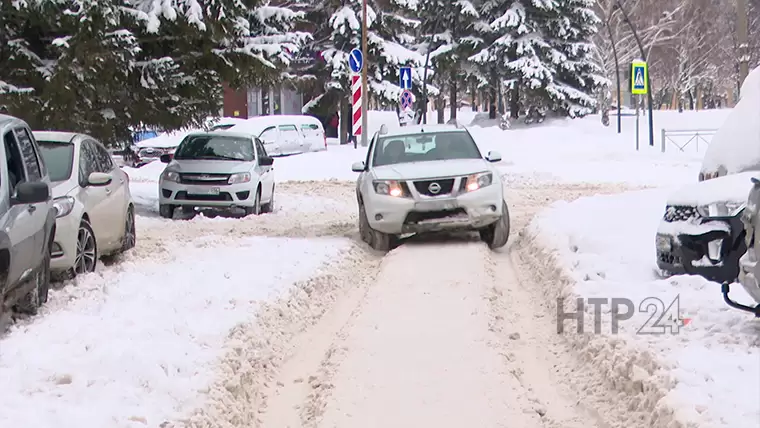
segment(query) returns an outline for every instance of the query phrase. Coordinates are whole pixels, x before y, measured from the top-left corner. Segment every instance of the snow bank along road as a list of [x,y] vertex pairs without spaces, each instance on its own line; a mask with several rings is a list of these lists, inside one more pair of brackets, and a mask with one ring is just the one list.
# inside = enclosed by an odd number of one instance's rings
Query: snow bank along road
[[625,190],[615,186],[512,186],[507,189],[513,228],[510,246],[494,253],[472,237],[458,236],[439,242],[435,238],[410,240],[383,257],[359,244],[353,183],[333,182],[292,182],[277,184],[278,209],[274,214],[238,219],[163,220],[156,216],[150,203],[142,207],[137,249],[122,261],[52,295],[50,305],[37,317],[22,322],[0,341],[0,426],[85,428],[124,427],[471,427],[675,427],[654,401],[625,399],[626,394],[637,394],[635,381],[621,376],[611,385],[556,333],[553,302],[545,301],[545,285],[537,282],[536,268],[522,261],[520,232],[539,209],[555,200]]

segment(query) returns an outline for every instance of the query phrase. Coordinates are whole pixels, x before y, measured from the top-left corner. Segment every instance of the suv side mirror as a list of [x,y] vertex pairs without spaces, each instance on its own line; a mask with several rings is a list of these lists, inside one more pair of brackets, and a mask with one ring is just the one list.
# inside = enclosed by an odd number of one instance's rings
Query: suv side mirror
[[16,190],[16,196],[13,201],[13,204],[17,205],[24,204],[32,204],[46,202],[50,197],[50,188],[48,184],[44,182],[22,182],[17,185]]
[[358,162],[356,162],[352,164],[352,171],[360,173],[365,171],[365,163],[362,161]]
[[259,159],[259,164],[262,166],[269,166],[273,165],[274,160],[272,157],[268,156],[261,156]]
[[160,156],[160,161],[167,164],[171,162],[172,160],[172,155],[170,154],[164,154]]
[[485,159],[489,162],[496,163],[496,162],[500,162],[502,159],[502,157],[499,152],[495,151],[490,151],[486,157]]

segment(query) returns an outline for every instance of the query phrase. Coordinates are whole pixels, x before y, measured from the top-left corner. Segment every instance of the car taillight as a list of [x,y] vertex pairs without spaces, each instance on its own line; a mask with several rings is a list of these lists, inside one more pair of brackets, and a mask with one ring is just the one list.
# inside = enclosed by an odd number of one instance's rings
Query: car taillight
[[326,134],[327,133],[323,132],[324,146],[326,150],[327,148],[327,141]]

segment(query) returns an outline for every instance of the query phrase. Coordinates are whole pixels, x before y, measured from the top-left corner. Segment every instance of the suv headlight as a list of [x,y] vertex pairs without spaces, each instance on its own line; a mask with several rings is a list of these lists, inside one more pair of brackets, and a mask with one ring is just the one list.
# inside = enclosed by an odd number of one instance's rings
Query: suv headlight
[[232,174],[228,180],[228,184],[236,184],[250,182],[251,180],[251,175],[248,171],[244,173],[238,173]]
[[54,198],[53,205],[56,210],[56,218],[64,217],[72,212],[75,203],[75,199],[70,196],[63,196],[65,197]]
[[377,180],[372,183],[376,194],[392,196],[397,197],[407,197],[408,193],[406,190],[405,185],[401,182],[393,180]]
[[493,183],[493,172],[484,172],[482,173],[474,174],[467,177],[465,181],[465,189],[468,193],[490,185]]
[[164,171],[162,175],[163,180],[172,182],[179,183],[179,173],[178,173],[174,171]]
[[699,206],[697,208],[697,212],[703,217],[733,217],[746,207],[746,203],[732,202],[717,202],[711,204]]

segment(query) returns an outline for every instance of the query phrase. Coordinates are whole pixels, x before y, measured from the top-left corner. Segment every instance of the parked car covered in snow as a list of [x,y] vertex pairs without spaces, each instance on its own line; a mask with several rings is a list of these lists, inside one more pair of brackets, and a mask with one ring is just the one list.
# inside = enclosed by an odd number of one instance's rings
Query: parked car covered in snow
[[740,259],[739,281],[748,294],[757,304],[752,306],[734,301],[728,295],[730,291],[730,282],[723,282],[722,291],[725,301],[731,306],[738,309],[753,313],[756,317],[760,317],[760,266],[758,259],[760,240],[760,177],[760,173],[750,178],[752,185],[744,211],[741,217],[746,233],[746,240],[747,251]]
[[184,211],[193,211],[198,208],[242,209],[246,215],[274,211],[274,174],[272,169],[273,159],[267,153],[261,141],[248,134],[240,134],[224,131],[196,133],[188,135],[178,147],[173,158],[166,155],[160,159],[167,165],[159,180],[159,212],[163,218],[173,218],[176,207],[182,207]]
[[741,217],[752,184],[751,179],[760,169],[760,121],[757,116],[760,109],[760,67],[753,71],[743,84],[741,99],[712,140],[705,154],[699,177],[699,182],[685,186],[672,194],[668,199],[664,215],[656,236],[656,254],[658,267],[666,274],[695,274],[720,283],[733,281],[739,276],[739,259],[746,251],[745,232]]
[[106,148],[99,142],[88,135],[66,132],[35,131],[34,135],[38,142],[42,156],[48,166],[56,211],[56,228],[51,257],[51,269],[54,274],[67,278],[95,271],[98,259],[103,256],[119,254],[134,248],[136,242],[135,213],[130,191],[128,175],[115,164]]
[[[245,134],[259,139],[264,145],[269,156],[278,156],[298,154],[311,151],[312,142],[306,139],[301,130],[301,127],[304,122],[303,116],[291,115],[272,115],[270,116],[258,116],[247,119],[243,123],[239,123],[220,132],[224,132],[228,131],[239,134]],[[327,144],[325,140],[322,144]]]

